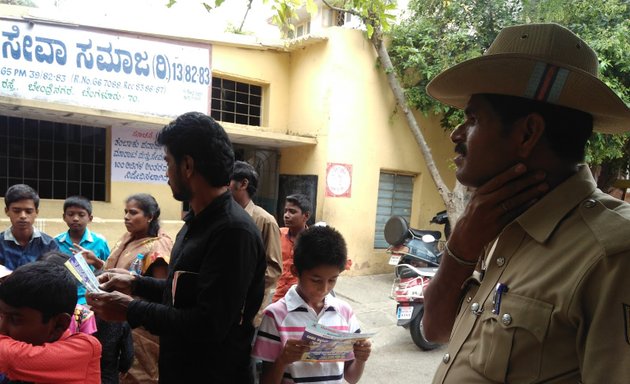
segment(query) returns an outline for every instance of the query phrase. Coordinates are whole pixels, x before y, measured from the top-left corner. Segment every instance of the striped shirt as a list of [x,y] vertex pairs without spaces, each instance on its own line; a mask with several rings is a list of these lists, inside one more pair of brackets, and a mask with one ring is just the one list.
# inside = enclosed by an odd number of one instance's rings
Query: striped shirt
[[[268,362],[274,362],[280,355],[284,345],[288,339],[301,339],[306,325],[316,323],[346,332],[360,332],[359,324],[349,304],[329,294],[325,299],[323,308],[318,315],[298,294],[295,285],[290,288],[285,297],[267,307],[264,312],[264,316],[257,335],[252,353],[252,357]],[[343,383],[344,362],[327,362],[315,363],[298,361],[287,366],[282,383]]]

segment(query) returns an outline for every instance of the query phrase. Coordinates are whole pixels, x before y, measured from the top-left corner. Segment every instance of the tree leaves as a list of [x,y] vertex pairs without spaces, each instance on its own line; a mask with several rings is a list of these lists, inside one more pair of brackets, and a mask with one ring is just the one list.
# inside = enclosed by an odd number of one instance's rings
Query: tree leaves
[[[448,130],[458,125],[459,113],[451,108],[440,104],[426,94],[425,87],[431,79],[443,70],[455,64],[482,54],[503,27],[516,24],[536,22],[556,22],[569,28],[590,44],[599,55],[601,79],[625,101],[630,100],[630,3],[626,0],[520,0],[514,1],[490,0],[410,0],[408,12],[410,16],[392,30],[393,37],[389,52],[398,75],[403,79],[409,104],[426,113],[444,114],[441,123]],[[587,161],[592,165],[615,161],[626,165],[630,156],[627,149],[628,135],[607,135],[595,134],[589,142],[587,150]],[[414,75],[412,83],[404,82],[412,71]]]

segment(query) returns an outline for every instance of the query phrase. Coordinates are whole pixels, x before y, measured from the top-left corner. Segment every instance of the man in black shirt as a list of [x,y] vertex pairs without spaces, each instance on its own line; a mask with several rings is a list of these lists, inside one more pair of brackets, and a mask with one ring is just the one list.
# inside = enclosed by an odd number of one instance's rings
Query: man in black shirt
[[[132,327],[142,326],[160,337],[159,383],[253,383],[249,354],[254,330],[252,320],[261,305],[264,289],[265,251],[257,228],[249,216],[232,198],[228,187],[234,161],[232,146],[223,128],[207,115],[191,112],[182,115],[162,129],[155,141],[164,147],[169,183],[175,199],[190,202],[191,211],[185,218],[185,223],[178,234],[171,255],[168,279],[162,280],[119,273],[106,273],[100,279],[104,290],[113,292],[87,295],[93,310],[104,319],[112,321],[128,321]],[[175,276],[179,277],[175,298],[173,298],[173,282]],[[130,293],[145,300],[132,298]],[[194,274],[182,274],[183,270]]]

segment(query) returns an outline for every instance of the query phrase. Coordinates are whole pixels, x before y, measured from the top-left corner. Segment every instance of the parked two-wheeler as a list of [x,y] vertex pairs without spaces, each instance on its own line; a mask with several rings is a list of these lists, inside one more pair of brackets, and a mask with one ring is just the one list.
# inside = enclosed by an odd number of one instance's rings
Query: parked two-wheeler
[[[439,265],[442,254],[438,248],[441,235],[440,231],[420,230],[410,228],[406,220],[399,216],[392,216],[386,223],[384,231],[385,239],[390,245],[386,252],[390,255],[389,265],[395,265],[395,278],[392,286],[391,297],[398,302],[396,310],[397,325],[409,328],[413,342],[422,350],[430,350],[436,348],[439,344],[428,341],[424,335],[422,327],[422,320],[424,313],[424,289],[435,274]],[[439,212],[430,222],[440,224],[448,224],[448,219],[445,212]]]

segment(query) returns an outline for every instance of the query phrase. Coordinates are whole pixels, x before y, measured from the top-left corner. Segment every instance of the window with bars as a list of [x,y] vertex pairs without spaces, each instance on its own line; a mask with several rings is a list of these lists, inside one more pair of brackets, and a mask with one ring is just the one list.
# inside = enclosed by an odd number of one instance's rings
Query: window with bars
[[54,199],[63,199],[72,195],[82,195],[91,200],[106,201],[106,128],[84,126],[14,117],[0,116],[0,193],[3,194],[9,186],[21,183],[27,184],[37,190],[41,198]]
[[413,183],[414,177],[412,176],[393,173],[381,172],[379,180],[375,236],[374,248],[387,248],[388,245],[384,237],[384,228],[387,221],[391,216],[396,215],[404,217],[409,223],[411,214],[413,191]]
[[211,116],[216,120],[225,122],[229,122],[247,125],[260,126],[261,122],[262,86],[240,82],[217,77],[213,77],[212,82]]

